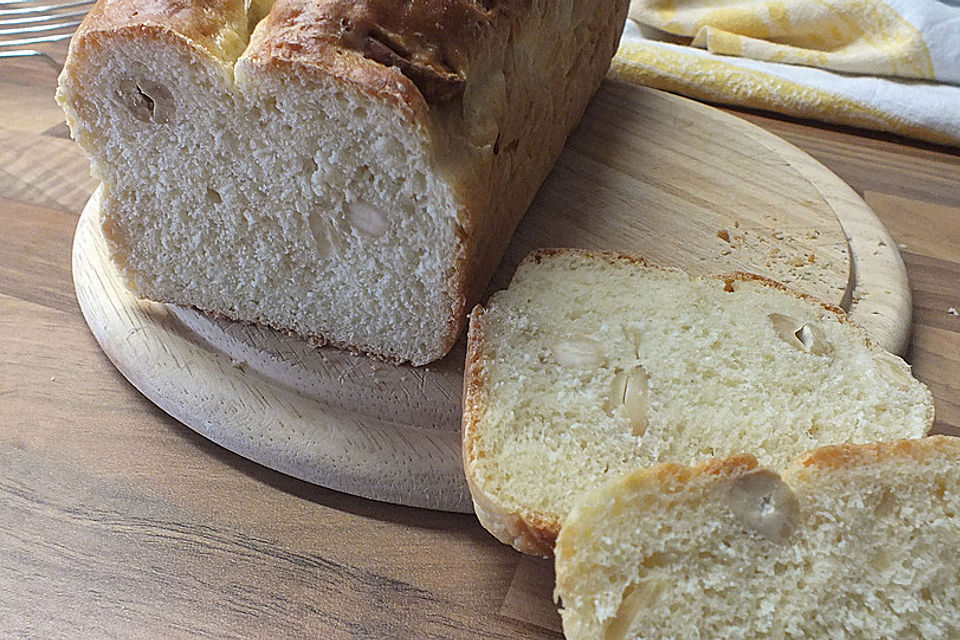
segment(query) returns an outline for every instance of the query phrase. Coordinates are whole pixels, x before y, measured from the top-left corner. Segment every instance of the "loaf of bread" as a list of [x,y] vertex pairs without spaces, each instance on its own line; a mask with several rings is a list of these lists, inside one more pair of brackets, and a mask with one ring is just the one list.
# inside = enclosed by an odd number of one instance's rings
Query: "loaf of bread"
[[682,272],[651,267],[631,256],[570,250],[540,250],[521,263],[508,289],[494,294],[485,309],[477,306],[471,317],[464,388],[463,457],[466,476],[480,522],[499,539],[527,553],[548,555],[564,518],[580,494],[621,473],[665,462],[692,464],[714,457],[742,453],[754,454],[763,465],[779,470],[801,453],[821,445],[884,441],[925,436],[933,422],[933,403],[929,389],[912,377],[907,363],[871,344],[863,330],[847,321],[844,313],[753,275],[691,278]]
[[634,472],[585,494],[566,520],[556,544],[556,593],[562,601],[563,630],[568,640],[701,638],[707,639],[801,638],[946,639],[960,636],[960,439],[939,436],[881,444],[836,446],[814,450],[791,464],[782,474],[757,466],[757,460],[748,454],[709,462],[694,468],[670,464]]
[[625,20],[628,0],[409,0],[204,0],[99,0],[73,39],[57,92],[75,139],[91,158],[93,175],[103,182],[103,230],[117,264],[140,296],[278,328],[323,344],[332,344],[393,360],[424,364],[445,354],[457,338],[469,307],[482,293],[516,226],[606,72]]

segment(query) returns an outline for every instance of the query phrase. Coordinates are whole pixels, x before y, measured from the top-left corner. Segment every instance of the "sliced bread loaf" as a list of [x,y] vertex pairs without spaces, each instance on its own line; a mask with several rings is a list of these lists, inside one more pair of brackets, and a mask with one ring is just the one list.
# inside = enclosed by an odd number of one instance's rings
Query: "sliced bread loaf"
[[744,452],[754,454],[763,465],[779,470],[801,453],[821,445],[881,441],[925,436],[933,422],[932,396],[901,359],[873,346],[860,328],[846,321],[844,313],[755,276],[691,278],[680,271],[649,267],[641,260],[623,255],[566,250],[541,250],[523,261],[508,289],[493,295],[486,309],[477,306],[471,317],[464,395],[463,454],[466,475],[480,520],[496,537],[527,553],[549,554],[564,517],[581,493],[627,471],[664,462],[694,464],[712,457]]
[[683,638],[721,639],[786,638],[960,638],[960,440],[939,436],[881,444],[826,447],[810,452],[791,464],[783,474],[757,467],[756,458],[746,455],[711,461],[694,468],[669,464],[631,473],[583,496],[564,524],[556,545],[557,594],[562,600],[563,631],[568,639]]
[[91,159],[93,174],[102,181],[103,230],[116,263],[140,297],[194,307],[233,319],[262,323],[309,339],[421,365],[445,355],[460,334],[468,309],[483,292],[516,226],[607,71],[625,21],[628,0],[565,0],[556,2],[448,0],[204,0],[98,0],[72,41],[57,93],[74,137]]

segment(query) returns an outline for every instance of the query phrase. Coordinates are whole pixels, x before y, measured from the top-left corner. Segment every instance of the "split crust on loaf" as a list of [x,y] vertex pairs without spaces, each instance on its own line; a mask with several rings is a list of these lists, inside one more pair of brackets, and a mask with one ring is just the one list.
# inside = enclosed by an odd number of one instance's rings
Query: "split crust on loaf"
[[[909,375],[909,366],[874,345],[860,328],[849,322],[844,311],[759,276],[742,273],[693,280],[678,271],[649,266],[642,258],[620,254],[549,248],[532,253],[518,269],[518,277],[528,279],[543,262],[553,260],[606,265],[653,274],[675,274],[679,282],[729,291],[741,287],[774,292],[776,300],[803,302],[800,310],[821,322],[837,324],[836,337],[857,345],[856,358],[867,358],[870,365],[874,358],[884,360],[904,378],[905,389],[896,389],[882,379],[875,382],[898,397],[890,406],[896,416],[881,424],[864,423],[857,429],[841,430],[817,416],[814,429],[793,441],[787,435],[805,428],[775,420],[752,426],[755,431],[764,429],[794,448],[781,451],[755,451],[741,441],[751,428],[741,425],[734,408],[723,408],[728,424],[714,425],[716,435],[710,436],[710,447],[687,458],[669,458],[670,435],[657,436],[656,429],[688,429],[692,435],[703,429],[700,424],[657,424],[653,418],[647,432],[633,440],[626,436],[630,428],[623,416],[605,417],[597,406],[594,413],[578,413],[576,406],[596,407],[593,396],[577,396],[577,377],[567,380],[548,350],[529,354],[519,344],[505,341],[504,335],[491,336],[491,313],[500,313],[499,331],[510,322],[509,335],[529,340],[529,345],[538,345],[539,332],[553,336],[553,327],[541,325],[561,322],[546,312],[529,313],[545,299],[555,295],[557,314],[566,313],[576,303],[566,297],[576,298],[585,284],[573,290],[572,282],[543,283],[539,280],[504,303],[506,292],[495,294],[485,307],[477,306],[471,314],[464,379],[462,452],[465,474],[480,522],[497,538],[523,552],[548,556],[570,506],[581,492],[630,469],[665,462],[692,464],[717,456],[750,453],[762,459],[783,458],[782,465],[806,449],[832,444],[893,440],[925,436],[934,422],[931,392]],[[517,404],[528,386],[547,406],[551,401],[561,405],[566,419],[554,418]],[[607,374],[590,372],[583,373],[585,389],[591,384],[603,391]],[[649,370],[652,396],[672,389],[656,389],[657,373],[652,369],[667,365],[642,362]],[[583,454],[571,444],[576,438],[606,438],[602,444],[589,444]],[[596,325],[614,325],[621,320],[603,316],[605,309],[594,310]],[[775,360],[794,357],[803,363],[808,355],[788,351],[774,355]],[[631,293],[618,290],[608,299],[609,304]],[[561,387],[537,388],[538,377]],[[724,402],[731,403],[740,389],[733,386]],[[647,438],[663,449],[659,454],[647,448]],[[510,402],[498,396],[505,385],[509,385]],[[522,465],[511,461],[535,448]],[[817,402],[819,392],[807,392],[807,402]],[[875,372],[840,371],[841,376]],[[523,441],[506,441],[508,431]],[[643,322],[643,309],[632,319]],[[848,422],[857,418],[844,408]],[[513,363],[507,374],[503,367],[507,360]],[[751,436],[755,441],[764,442],[763,434]],[[518,382],[514,390],[512,381],[523,379],[525,387]],[[629,368],[635,361],[627,359],[623,366]],[[494,381],[498,366],[504,373]],[[559,370],[557,380],[547,371]],[[797,415],[807,415],[801,405]],[[881,397],[870,402],[887,402]],[[516,279],[506,291],[515,288]]]
[[[797,458],[781,474],[758,467],[756,458],[747,454],[709,461],[694,468],[670,463],[629,473],[583,495],[565,522],[556,544],[556,597],[561,599],[564,634],[570,640],[687,637],[693,629],[702,638],[840,637],[951,638],[960,632],[960,592],[950,568],[960,546],[957,484],[960,480],[960,438],[934,436],[921,439],[817,448]],[[764,473],[797,501],[790,533],[774,540],[751,527],[731,505],[743,479]],[[932,557],[912,557],[921,551]],[[658,608],[670,606],[669,615]]]
[[[324,344],[331,344],[389,360],[424,364],[445,355],[458,337],[467,311],[483,292],[516,226],[606,72],[625,19],[628,1],[428,0],[401,3],[390,0],[283,0],[188,2],[169,0],[99,0],[76,32],[61,78],[58,95],[74,137],[91,158],[93,174],[103,182],[104,232],[115,262],[141,297],[198,308],[231,319],[259,323]],[[352,206],[368,212],[355,224]],[[137,122],[124,110],[141,110]],[[161,115],[164,100],[176,107]]]

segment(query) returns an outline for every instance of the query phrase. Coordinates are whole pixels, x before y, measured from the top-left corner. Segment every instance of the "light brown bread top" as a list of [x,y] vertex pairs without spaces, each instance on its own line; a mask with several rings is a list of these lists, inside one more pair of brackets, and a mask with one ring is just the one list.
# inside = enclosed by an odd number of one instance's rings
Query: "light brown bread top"
[[[415,86],[428,104],[438,104],[462,95],[473,58],[491,32],[505,28],[503,22],[515,19],[532,6],[530,2],[479,3],[470,0],[448,1],[435,0],[406,3],[385,0],[306,2],[299,0],[279,0],[268,15],[259,38],[255,38],[248,55],[252,58],[270,58],[299,62],[307,66],[322,64],[329,71],[336,69],[345,74],[359,73],[369,81],[377,75],[376,67],[356,60],[361,57],[397,71]],[[393,77],[398,82],[396,71],[380,78]]]
[[[243,0],[206,0],[199,2],[184,0],[99,0],[87,14],[70,43],[71,57],[86,46],[102,44],[104,36],[123,34],[132,38],[158,38],[177,37],[206,52],[209,56],[229,65],[240,56],[247,44],[249,35],[248,11]],[[71,66],[69,60],[64,69]]]
[[81,24],[72,46],[77,49],[107,33],[127,32],[131,37],[160,37],[179,36],[229,67],[242,55],[260,64],[293,63],[304,69],[315,69],[368,88],[373,92],[420,110],[462,95],[474,62],[493,35],[507,33],[532,7],[530,0],[419,0],[401,3],[390,0],[257,0],[248,6],[241,0],[205,0],[199,3],[182,0],[99,0]]

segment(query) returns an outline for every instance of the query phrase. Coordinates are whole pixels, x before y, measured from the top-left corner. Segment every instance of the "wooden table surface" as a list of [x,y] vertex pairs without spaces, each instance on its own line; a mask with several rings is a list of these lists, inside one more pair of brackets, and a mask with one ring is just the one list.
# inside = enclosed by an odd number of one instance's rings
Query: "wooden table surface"
[[[551,604],[552,564],[515,553],[486,534],[473,517],[391,506],[333,492],[274,473],[217,447],[162,413],[120,376],[92,338],[77,307],[71,277],[71,244],[78,215],[94,187],[85,159],[71,140],[52,96],[58,71],[39,58],[0,62],[0,586],[0,637],[70,637],[558,638],[560,621]],[[906,358],[936,397],[936,432],[960,435],[960,316],[960,241],[960,150],[934,147],[883,136],[754,114],[739,114],[808,151],[864,196],[901,246],[914,296],[913,338]],[[65,46],[50,49],[62,61]]]

